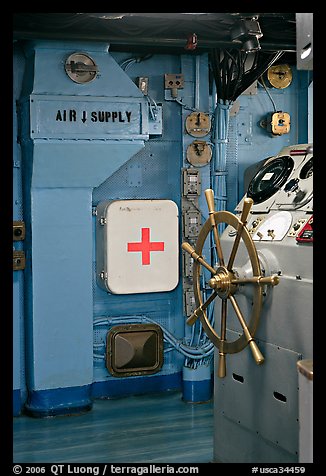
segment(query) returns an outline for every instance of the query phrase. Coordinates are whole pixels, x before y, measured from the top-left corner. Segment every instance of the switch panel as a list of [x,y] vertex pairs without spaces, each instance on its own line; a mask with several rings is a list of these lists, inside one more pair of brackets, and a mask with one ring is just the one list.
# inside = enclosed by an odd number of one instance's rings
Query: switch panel
[[288,233],[288,236],[294,237],[297,236],[305,224],[306,224],[307,220],[306,218],[302,218],[300,219],[299,219],[293,224]]
[[194,293],[192,289],[187,289],[189,290],[186,290],[184,295],[185,303],[185,314],[188,316],[192,315],[196,309],[196,305]]
[[148,127],[148,129],[149,135],[154,135],[161,136],[163,133],[163,110],[162,105],[157,104],[156,106],[150,105],[149,106]]
[[147,77],[138,77],[137,79],[137,83],[138,87],[142,92],[145,96],[146,95],[148,94],[148,88],[149,78]]
[[13,241],[20,241],[25,239],[25,223],[22,221],[13,221]]
[[184,276],[188,278],[192,278],[193,274],[193,259],[190,255],[189,253],[183,253],[184,265]]
[[267,131],[272,133],[274,135],[282,135],[290,132],[290,115],[286,112],[278,111],[268,116],[267,121],[266,128],[267,126]]
[[200,212],[196,211],[190,211],[190,210],[184,213],[184,233],[185,237],[189,238],[198,236],[201,225],[201,216]]
[[201,179],[199,170],[194,168],[185,168],[187,169],[183,169],[183,195],[189,197],[187,198],[191,198],[191,196],[199,196],[201,192]]
[[172,95],[175,94],[175,90],[184,88],[184,75],[182,74],[166,74],[164,75],[165,85],[165,89],[171,89],[172,91]]
[[16,271],[25,269],[25,255],[24,251],[18,251],[14,250],[13,253],[13,270]]

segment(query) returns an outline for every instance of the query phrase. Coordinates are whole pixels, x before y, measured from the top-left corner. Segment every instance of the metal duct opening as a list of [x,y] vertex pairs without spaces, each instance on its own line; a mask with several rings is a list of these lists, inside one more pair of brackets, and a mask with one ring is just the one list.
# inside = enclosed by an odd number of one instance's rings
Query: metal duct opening
[[133,325],[122,325],[111,328],[107,335],[106,364],[107,368],[112,375],[118,377],[136,376],[156,373],[160,370],[163,364],[163,333],[161,328],[155,324],[135,324]]

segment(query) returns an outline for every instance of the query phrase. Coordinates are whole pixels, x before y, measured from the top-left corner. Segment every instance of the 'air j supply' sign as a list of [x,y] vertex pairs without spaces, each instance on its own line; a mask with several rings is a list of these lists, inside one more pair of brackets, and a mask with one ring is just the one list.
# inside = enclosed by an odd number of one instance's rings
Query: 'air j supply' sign
[[87,98],[79,96],[74,97],[44,96],[33,95],[30,102],[31,114],[31,134],[33,138],[88,139],[96,138],[105,139],[143,139],[148,137],[148,119],[145,104],[141,98],[121,98],[113,100],[109,98]]
[[58,109],[56,116],[56,121],[65,122],[76,122],[80,120],[85,124],[88,120],[92,122],[121,123],[125,122],[130,123],[131,121],[131,116],[132,112],[127,110],[121,111],[114,110],[116,111],[101,110],[89,111],[86,108],[79,112],[79,116],[76,109],[64,109],[62,110]]
[[119,294],[141,293],[169,291],[175,288],[178,282],[179,267],[178,240],[178,207],[172,200],[116,200],[118,201],[104,202],[100,203],[97,208],[97,276],[98,284],[103,288],[112,293]]

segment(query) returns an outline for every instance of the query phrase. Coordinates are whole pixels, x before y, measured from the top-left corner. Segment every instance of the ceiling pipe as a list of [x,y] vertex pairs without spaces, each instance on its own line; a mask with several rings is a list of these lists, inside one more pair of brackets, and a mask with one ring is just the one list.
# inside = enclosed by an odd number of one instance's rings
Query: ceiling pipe
[[[185,52],[184,46],[185,42],[185,38],[161,38],[155,37],[129,38],[124,38],[102,34],[93,35],[88,33],[84,34],[61,32],[56,32],[28,31],[21,30],[13,32],[13,40],[20,40],[41,39],[70,40],[105,41],[112,45],[119,46],[127,46],[133,49],[140,47],[150,47],[151,49],[160,48],[180,48]],[[199,39],[196,50],[191,51],[190,54],[202,53],[203,51],[207,51],[213,48],[235,48],[234,41],[221,41],[215,40]],[[277,51],[281,50],[285,52],[296,53],[296,45],[289,43],[276,43],[265,42],[260,40],[261,51]]]

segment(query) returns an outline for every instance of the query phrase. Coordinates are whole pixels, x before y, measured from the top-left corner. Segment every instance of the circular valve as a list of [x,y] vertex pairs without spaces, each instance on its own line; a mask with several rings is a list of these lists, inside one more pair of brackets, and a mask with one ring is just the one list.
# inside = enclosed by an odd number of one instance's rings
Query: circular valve
[[274,87],[278,89],[285,89],[291,84],[292,80],[292,70],[288,64],[279,64],[268,67],[270,68],[267,71],[267,78],[270,84]]
[[201,167],[206,165],[210,162],[212,155],[212,150],[210,146],[206,141],[200,140],[194,140],[188,147],[186,156],[189,163],[195,167]]
[[[280,281],[277,275],[263,276],[256,248],[246,225],[248,216],[253,202],[252,198],[245,198],[241,218],[227,211],[214,212],[214,197],[213,190],[207,189],[205,193],[209,211],[209,217],[204,224],[198,236],[195,248],[185,241],[181,247],[191,255],[194,261],[193,270],[194,293],[197,308],[187,320],[187,324],[192,325],[199,318],[207,335],[219,351],[218,376],[222,378],[226,375],[226,354],[239,352],[249,345],[256,363],[262,365],[264,358],[254,339],[259,323],[261,313],[264,285],[276,286]],[[233,227],[236,231],[235,238],[227,263],[225,263],[217,226],[221,223],[225,223]],[[247,277],[239,277],[234,268],[235,259],[241,242],[243,242],[248,254],[252,273]],[[234,341],[227,341],[226,333],[227,307],[230,302],[242,329],[242,335]],[[248,319],[241,310],[236,296],[240,286],[253,286],[253,292],[251,314]],[[219,335],[213,328],[207,316],[206,310],[216,297],[221,298],[221,329]],[[215,269],[203,258],[202,253],[205,242],[212,231],[218,258],[218,265]],[[213,292],[204,303],[200,285],[201,265],[212,274],[207,283]]]
[[188,134],[194,137],[203,137],[210,133],[211,127],[211,121],[209,115],[205,113],[201,112],[192,112],[186,119],[185,127]]
[[65,70],[70,79],[75,82],[80,84],[84,84],[92,81],[96,78],[98,71],[98,67],[93,59],[88,55],[82,52],[81,52],[71,54],[66,60],[65,65]]

